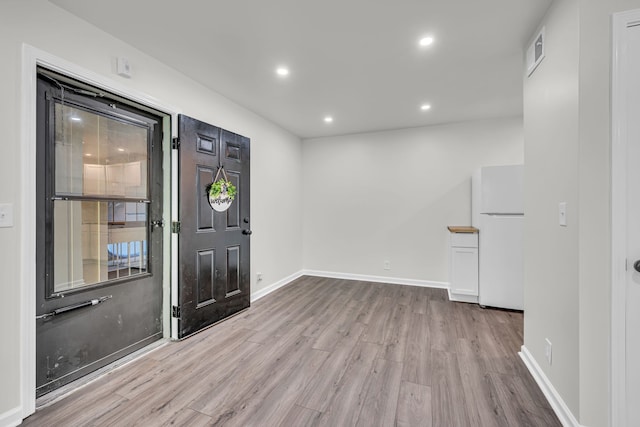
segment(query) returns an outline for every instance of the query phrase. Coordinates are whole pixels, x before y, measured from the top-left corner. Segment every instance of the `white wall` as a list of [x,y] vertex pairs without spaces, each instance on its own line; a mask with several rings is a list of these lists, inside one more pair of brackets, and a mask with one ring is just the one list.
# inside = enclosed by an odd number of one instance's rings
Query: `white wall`
[[[15,227],[0,229],[0,262],[3,308],[0,312],[0,324],[6,325],[0,356],[0,425],[7,414],[20,406],[20,366],[22,358],[20,351],[20,290],[22,285],[20,273],[21,223],[19,180],[27,172],[21,169],[20,149],[21,59],[22,43],[26,43],[132,89],[156,99],[161,103],[176,106],[183,113],[247,136],[251,138],[252,244],[252,291],[256,292],[300,270],[302,266],[302,187],[299,178],[301,174],[302,147],[299,138],[191,80],[159,62],[43,0],[7,0],[0,3],[0,53],[3,59],[0,74],[0,127],[2,131],[0,166],[0,203],[14,203]],[[129,80],[118,77],[112,70],[115,56],[126,56],[133,66],[133,77]],[[269,190],[275,188],[288,196],[279,204],[273,203]],[[256,271],[263,272],[264,281],[256,283],[254,279]]]
[[[579,422],[587,426],[609,426],[610,397],[609,390],[611,307],[610,224],[610,146],[611,14],[640,7],[640,0],[611,0],[604,2],[581,0],[555,0],[542,24],[546,25],[546,57],[532,78],[524,78],[525,178],[526,209],[525,252],[525,344]],[[557,226],[557,205],[561,200],[569,202],[568,225],[567,229]],[[544,337],[553,341],[553,366],[548,366],[544,357]]]
[[[579,27],[578,0],[555,0],[545,19],[546,31],[545,58],[531,77],[524,79],[525,196],[524,272],[525,290],[525,345],[543,369],[570,409],[577,416],[579,407],[578,298],[578,116],[578,65]],[[567,227],[560,227],[558,221],[558,206],[559,202],[567,202]],[[544,347],[545,337],[553,343],[553,366],[548,366],[545,359]]]
[[[311,270],[440,282],[448,282],[448,225],[470,225],[471,173],[480,166],[523,163],[522,117],[504,119],[464,123],[335,137],[305,140],[303,151],[304,213],[304,267]],[[391,261],[391,270],[383,270],[384,259]]]

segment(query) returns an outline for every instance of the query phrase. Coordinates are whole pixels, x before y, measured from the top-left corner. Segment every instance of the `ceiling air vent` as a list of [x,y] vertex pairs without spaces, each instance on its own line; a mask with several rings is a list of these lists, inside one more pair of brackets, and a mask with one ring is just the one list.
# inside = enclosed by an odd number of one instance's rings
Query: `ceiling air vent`
[[545,56],[545,51],[544,47],[545,41],[545,29],[544,26],[534,39],[534,41],[527,50],[526,55],[527,74],[529,77],[533,73]]

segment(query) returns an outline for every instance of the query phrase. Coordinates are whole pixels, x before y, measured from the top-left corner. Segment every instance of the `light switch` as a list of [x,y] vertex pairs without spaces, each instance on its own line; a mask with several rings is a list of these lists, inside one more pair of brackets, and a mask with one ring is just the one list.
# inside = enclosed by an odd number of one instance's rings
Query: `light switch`
[[567,217],[566,219],[567,213],[566,206],[566,202],[563,202],[559,203],[559,225],[562,226],[567,226]]
[[13,204],[0,204],[0,226],[5,228],[9,227],[13,227]]

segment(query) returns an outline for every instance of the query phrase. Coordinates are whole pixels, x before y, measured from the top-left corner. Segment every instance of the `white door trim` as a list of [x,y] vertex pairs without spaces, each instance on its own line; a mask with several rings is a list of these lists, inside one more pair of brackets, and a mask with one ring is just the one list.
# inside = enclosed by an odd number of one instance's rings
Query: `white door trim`
[[[165,113],[172,116],[172,136],[177,135],[177,114],[181,111],[174,106],[132,89],[112,79],[85,69],[77,65],[24,43],[22,49],[21,115],[20,156],[21,175],[20,180],[20,204],[21,220],[20,235],[21,249],[20,256],[21,310],[20,333],[21,338],[20,351],[20,375],[22,419],[35,412],[35,384],[36,332],[35,315],[36,281],[35,272],[36,230],[36,120],[37,66],[42,66],[90,84]],[[165,200],[165,208],[169,203],[173,206],[174,200]],[[177,191],[171,191],[172,197],[177,199]],[[171,297],[175,297],[173,279]],[[172,265],[176,261],[174,256],[170,255]],[[165,239],[165,247],[173,247]],[[166,219],[176,220],[175,216]],[[170,305],[164,302],[165,309]],[[164,253],[176,254],[172,251]]]
[[640,24],[640,9],[626,12],[614,14],[612,20],[612,60],[611,119],[612,140],[611,189],[611,257],[612,267],[611,287],[612,309],[611,316],[610,394],[610,426],[624,426],[626,421],[626,270],[630,267],[626,258],[627,242],[626,232],[627,224],[627,188],[626,177],[627,173],[626,158],[628,139],[626,127],[628,113],[626,107],[626,89],[628,85],[624,71],[625,37],[628,26],[632,24]]

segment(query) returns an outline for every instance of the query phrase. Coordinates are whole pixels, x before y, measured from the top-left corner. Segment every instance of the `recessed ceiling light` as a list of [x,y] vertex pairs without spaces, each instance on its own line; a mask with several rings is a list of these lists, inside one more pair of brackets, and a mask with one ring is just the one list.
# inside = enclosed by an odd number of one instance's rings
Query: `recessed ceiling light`
[[431,105],[429,104],[424,104],[419,108],[423,111],[426,111],[431,109]]
[[120,152],[124,152],[126,150],[123,148],[118,148],[117,150]]
[[279,67],[276,69],[276,73],[280,76],[288,76],[289,74],[289,69],[285,67]]
[[328,123],[332,123],[333,121],[333,117],[329,116],[326,116],[324,119],[325,122]]
[[70,119],[71,121],[78,122],[82,121],[82,119],[81,118],[76,116],[72,116]]
[[430,36],[428,36],[420,39],[419,44],[421,46],[429,46],[433,44],[434,42],[434,38]]
[[90,157],[93,155],[90,153],[86,153],[85,155],[86,157]]

